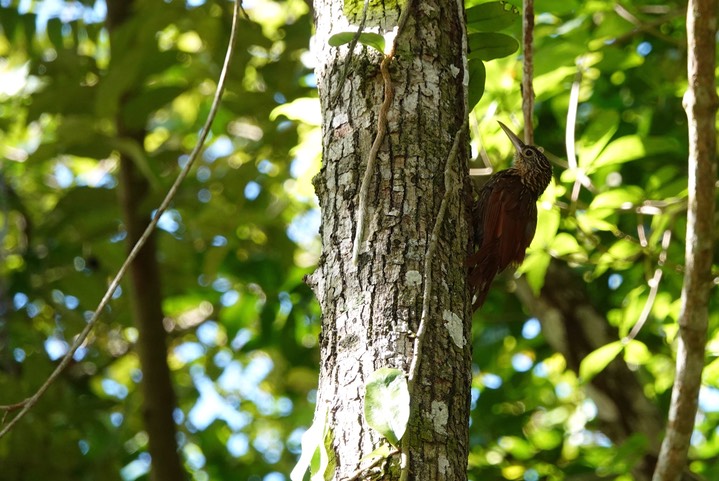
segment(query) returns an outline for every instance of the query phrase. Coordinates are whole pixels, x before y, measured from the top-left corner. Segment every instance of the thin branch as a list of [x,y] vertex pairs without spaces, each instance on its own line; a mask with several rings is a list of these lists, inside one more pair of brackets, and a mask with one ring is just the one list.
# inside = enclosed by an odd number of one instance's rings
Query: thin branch
[[385,136],[387,125],[387,114],[391,105],[394,95],[393,87],[388,69],[388,66],[392,59],[391,55],[385,55],[381,63],[380,69],[384,83],[384,100],[381,106],[378,116],[378,125],[376,135],[369,153],[366,168],[360,188],[357,225],[353,247],[352,262],[357,266],[360,247],[363,242],[366,222],[365,219],[370,186],[378,153]]
[[84,343],[87,337],[97,322],[101,313],[109,302],[130,265],[136,257],[157,225],[161,216],[166,210],[176,195],[182,182],[186,177],[197,158],[209,133],[213,121],[216,115],[224,89],[230,62],[234,52],[241,1],[236,0],[234,4],[232,27],[226,54],[209,114],[194,148],[190,155],[189,160],[182,169],[145,230],[123,263],[87,324],[75,338],[69,350],[55,369],[34,394],[23,401],[12,405],[0,406],[0,410],[9,411],[21,408],[15,417],[10,420],[0,433],[0,438],[7,434],[20,419],[26,415],[70,363],[75,353]]
[[662,18],[656,19],[650,22],[644,22],[639,19],[620,4],[616,3],[613,10],[622,18],[635,26],[632,30],[614,39],[614,43],[618,43],[638,33],[643,32],[653,35],[671,44],[684,48],[684,44],[676,39],[661,32],[657,27],[683,14],[684,10],[678,10],[670,13]]
[[533,116],[534,104],[533,75],[533,44],[534,22],[534,0],[523,0],[523,53],[524,59],[523,63],[522,90],[522,109],[524,117],[524,132],[525,142],[529,144],[534,144]]
[[656,268],[652,277],[648,282],[650,289],[649,294],[639,318],[627,336],[621,341],[626,344],[637,336],[646,322],[650,314],[656,298],[663,273],[662,268],[666,262],[667,253],[671,240],[672,230],[668,229],[664,231],[662,238],[662,249],[660,253]]
[[688,63],[687,67],[688,85],[683,102],[688,119],[689,145],[688,170],[688,204],[684,282],[682,291],[675,382],[673,386],[666,433],[652,481],[678,481],[687,463],[688,452],[696,415],[703,368],[708,322],[708,306],[712,287],[711,272],[713,255],[716,169],[716,114],[719,103],[715,88],[717,0],[689,0],[687,14]]
[[591,181],[584,171],[578,167],[578,161],[576,155],[576,122],[582,76],[582,67],[581,60],[577,62],[577,72],[570,91],[570,96],[567,114],[567,124],[565,134],[565,144],[569,170],[574,173],[575,179],[572,190],[569,215],[574,215],[576,209],[580,191],[583,185],[590,190],[595,190]]
[[393,87],[388,69],[390,63],[394,57],[398,43],[399,37],[408,19],[412,6],[413,0],[408,0],[398,20],[397,32],[390,51],[383,59],[380,68],[384,83],[384,100],[379,110],[377,132],[367,160],[367,165],[360,188],[357,224],[353,248],[352,261],[354,265],[358,265],[359,252],[364,239],[367,204],[369,196],[369,188],[374,172],[374,168],[379,150],[386,134],[387,122],[387,114],[391,105],[394,95]]

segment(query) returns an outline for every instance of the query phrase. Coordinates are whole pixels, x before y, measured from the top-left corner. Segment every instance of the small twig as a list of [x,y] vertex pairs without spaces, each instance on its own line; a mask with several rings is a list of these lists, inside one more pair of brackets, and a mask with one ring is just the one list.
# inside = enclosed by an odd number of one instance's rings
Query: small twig
[[533,116],[534,104],[533,75],[533,41],[534,19],[534,0],[523,0],[523,53],[524,59],[523,63],[522,90],[522,109],[524,117],[524,132],[525,142],[529,144],[534,144]]
[[461,140],[466,129],[467,121],[465,121],[455,135],[454,142],[446,162],[444,174],[445,191],[431,235],[429,245],[425,259],[424,272],[424,285],[422,309],[420,323],[415,337],[412,361],[409,369],[408,382],[410,394],[417,374],[421,358],[422,342],[426,329],[426,325],[429,315],[430,297],[432,285],[432,275],[431,262],[438,246],[440,231],[446,211],[449,197],[457,189],[457,184],[453,178],[452,164],[456,158]]
[[583,170],[579,169],[575,146],[576,142],[576,122],[582,76],[582,70],[581,63],[577,62],[578,69],[570,91],[570,96],[567,114],[567,124],[565,134],[565,144],[569,170],[574,173],[575,179],[571,194],[570,215],[574,215],[576,209],[580,191],[582,186],[586,187],[590,190],[594,190],[590,180]]
[[392,57],[388,55],[383,58],[380,69],[384,82],[384,100],[379,111],[377,132],[368,157],[366,170],[361,184],[358,211],[357,227],[354,241],[352,259],[354,265],[357,265],[358,261],[360,246],[363,241],[366,221],[365,218],[369,193],[369,189],[378,153],[386,132],[387,124],[387,115],[393,99],[394,94],[388,67]]
[[655,301],[658,291],[663,272],[662,268],[666,260],[668,250],[671,240],[672,232],[670,228],[664,231],[662,238],[662,249],[660,253],[656,268],[652,277],[648,282],[650,289],[649,294],[639,318],[627,336],[621,341],[625,344],[634,339],[642,329],[648,318]]
[[408,19],[413,0],[408,0],[399,18],[396,35],[389,53],[385,55],[380,65],[380,69],[384,83],[384,99],[378,115],[378,123],[376,135],[368,157],[367,164],[360,188],[356,231],[353,246],[352,261],[354,265],[358,264],[359,253],[364,237],[366,225],[366,212],[370,186],[378,153],[385,136],[387,127],[387,115],[394,96],[394,92],[388,68],[395,54],[399,37]]
[[0,438],[7,434],[20,419],[25,416],[69,364],[75,353],[84,343],[87,337],[97,322],[101,313],[109,302],[130,265],[136,257],[157,225],[160,218],[176,195],[182,182],[186,177],[197,158],[209,133],[213,121],[218,110],[235,44],[239,14],[241,6],[241,0],[236,0],[234,5],[233,18],[230,37],[224,62],[211,108],[198,140],[185,165],[178,175],[149,224],[130,252],[112,281],[92,316],[83,329],[76,337],[70,348],[55,369],[34,394],[23,401],[10,405],[0,406],[0,410],[9,411],[21,408],[17,415],[10,420],[0,433]]
[[576,122],[579,94],[582,74],[580,69],[578,69],[573,83],[571,88],[567,116],[567,121],[565,135],[565,144],[570,172],[574,172],[575,180],[571,193],[570,214],[572,216],[576,209],[577,200],[581,189],[580,176],[575,148]]
[[659,30],[655,28],[683,13],[681,10],[670,14],[665,17],[649,22],[644,22],[639,19],[620,4],[616,3],[613,10],[623,19],[635,25],[634,29],[628,33],[616,38],[615,43],[623,40],[639,32],[645,32],[655,36],[673,45],[681,45],[682,49],[685,45],[672,37],[663,33]]

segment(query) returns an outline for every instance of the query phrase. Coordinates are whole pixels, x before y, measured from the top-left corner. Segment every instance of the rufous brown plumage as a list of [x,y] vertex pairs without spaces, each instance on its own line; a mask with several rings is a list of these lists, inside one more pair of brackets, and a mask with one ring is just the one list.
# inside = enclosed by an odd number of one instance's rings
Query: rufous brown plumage
[[541,148],[525,144],[508,128],[499,121],[502,129],[510,139],[516,150],[513,167],[494,173],[480,191],[479,196],[472,213],[475,253],[466,260],[469,270],[469,284],[475,296],[473,308],[478,309],[485,301],[492,282],[495,276],[511,264],[518,265],[524,260],[526,250],[534,236],[537,223],[537,200],[551,181],[552,169]]

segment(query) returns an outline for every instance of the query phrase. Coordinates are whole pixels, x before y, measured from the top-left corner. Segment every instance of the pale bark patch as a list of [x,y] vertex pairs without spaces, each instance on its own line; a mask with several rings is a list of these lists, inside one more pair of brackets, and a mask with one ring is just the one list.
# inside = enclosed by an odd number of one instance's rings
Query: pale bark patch
[[448,420],[448,409],[447,404],[441,401],[432,401],[431,406],[431,413],[434,430],[439,434],[446,435],[447,433],[446,427]]
[[411,286],[419,286],[422,282],[422,277],[420,273],[416,270],[408,270],[405,275],[405,281],[406,285]]
[[448,310],[443,310],[443,319],[451,339],[458,348],[462,349],[466,344],[466,340],[464,336],[464,328],[462,319],[456,314]]

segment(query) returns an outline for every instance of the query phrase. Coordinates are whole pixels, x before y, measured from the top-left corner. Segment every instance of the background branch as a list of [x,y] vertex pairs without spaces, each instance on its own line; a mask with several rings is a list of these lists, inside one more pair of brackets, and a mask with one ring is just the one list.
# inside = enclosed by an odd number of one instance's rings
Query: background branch
[[689,134],[688,183],[688,205],[684,283],[682,291],[682,306],[679,319],[679,340],[676,363],[676,379],[673,387],[666,434],[663,441],[653,481],[678,481],[687,462],[688,452],[696,415],[703,368],[708,321],[709,294],[712,288],[711,267],[713,256],[716,167],[716,136],[715,119],[718,102],[715,84],[715,46],[717,4],[715,0],[690,0],[687,12],[688,62],[688,87],[683,100],[688,119]]
[[18,403],[0,406],[0,411],[20,410],[0,431],[0,438],[7,434],[19,420],[23,418],[37,403],[41,397],[71,362],[77,350],[82,346],[97,322],[102,312],[108,304],[113,295],[130,266],[148,240],[155,229],[160,218],[167,209],[179,190],[179,186],[187,176],[201,151],[217,112],[225,85],[231,59],[233,55],[241,2],[237,0],[234,4],[232,27],[227,50],[210,111],[194,148],[191,153],[187,162],[180,172],[140,238],[134,246],[118,271],[91,317],[83,329],[75,338],[71,346],[60,362],[46,380],[33,395]]

